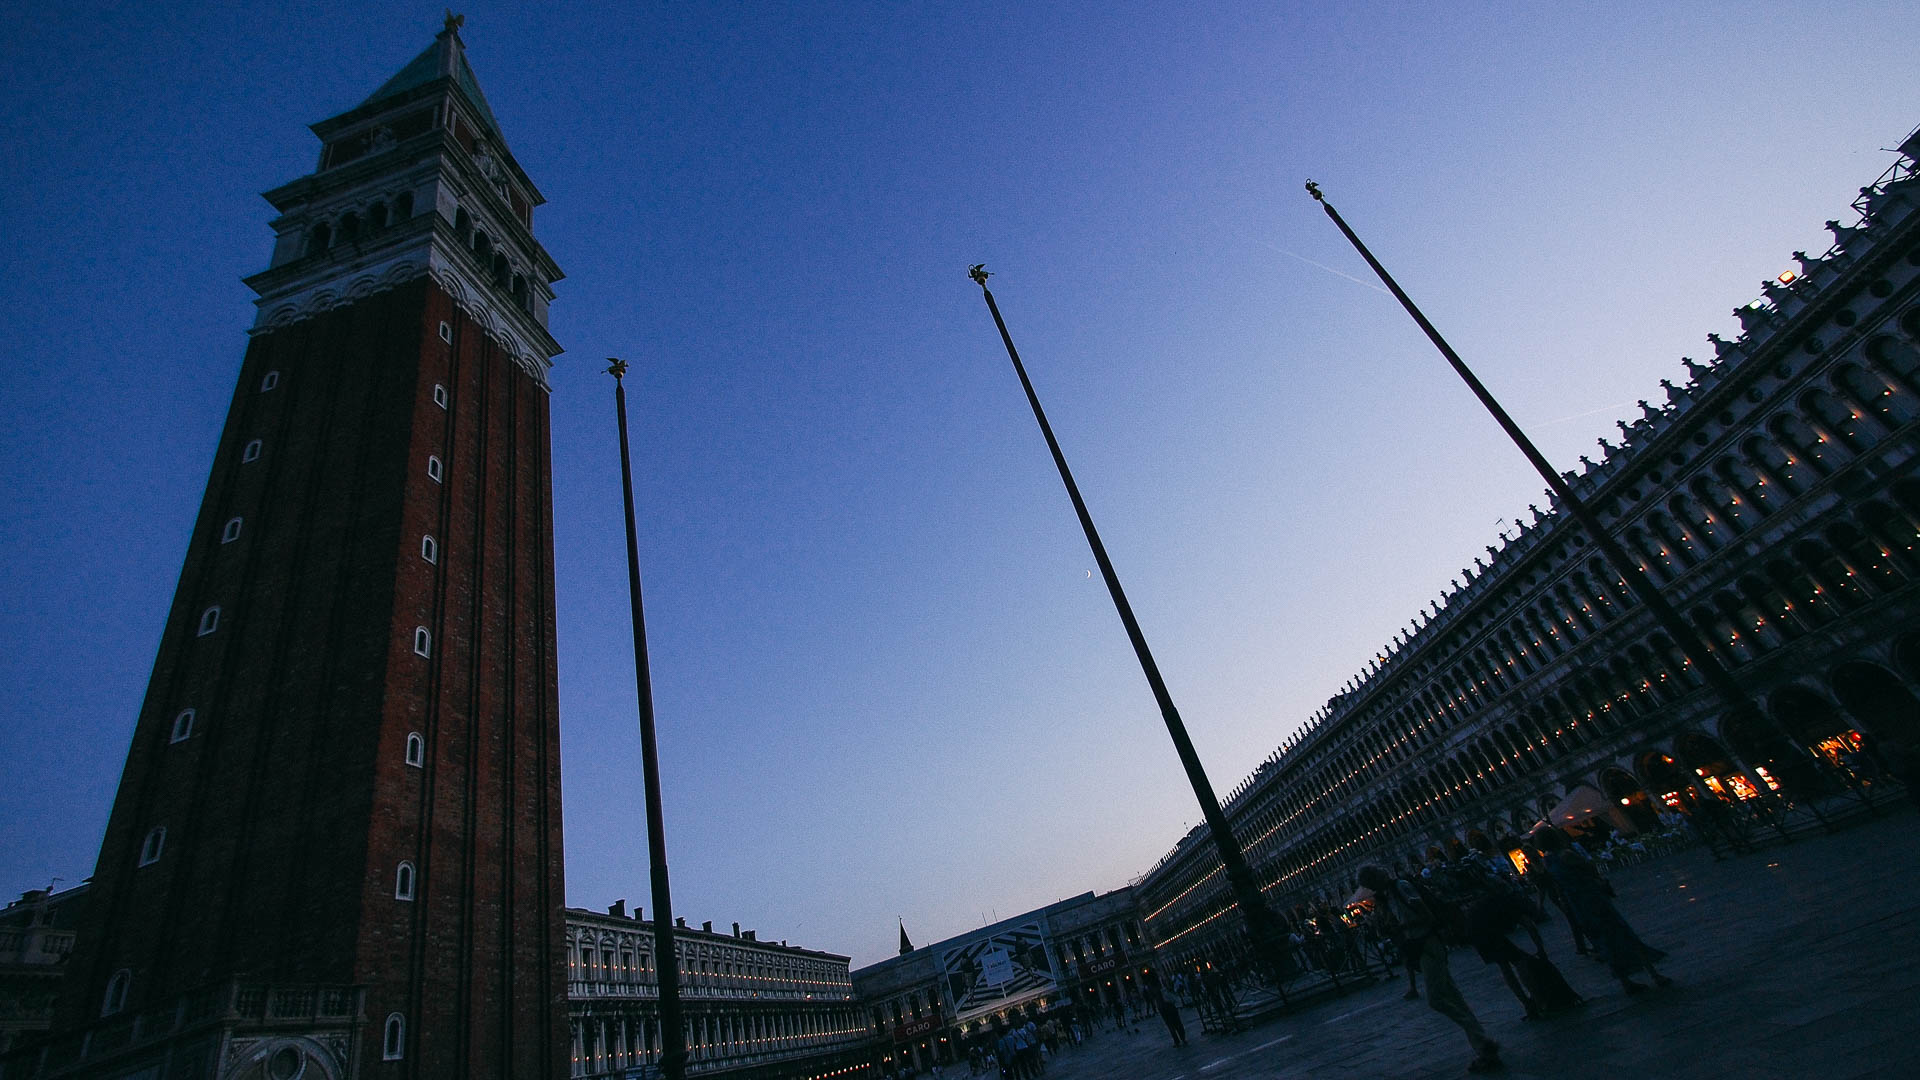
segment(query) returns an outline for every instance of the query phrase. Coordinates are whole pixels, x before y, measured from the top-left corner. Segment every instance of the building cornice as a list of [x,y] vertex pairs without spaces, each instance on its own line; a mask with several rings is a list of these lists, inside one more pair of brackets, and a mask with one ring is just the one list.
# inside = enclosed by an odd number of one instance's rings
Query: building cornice
[[547,372],[562,347],[528,314],[506,300],[484,277],[470,255],[441,224],[436,215],[428,213],[396,228],[390,239],[344,256],[336,250],[276,267],[244,279],[260,295],[250,336],[269,333],[355,301],[426,277],[431,278],[544,389],[550,389]]

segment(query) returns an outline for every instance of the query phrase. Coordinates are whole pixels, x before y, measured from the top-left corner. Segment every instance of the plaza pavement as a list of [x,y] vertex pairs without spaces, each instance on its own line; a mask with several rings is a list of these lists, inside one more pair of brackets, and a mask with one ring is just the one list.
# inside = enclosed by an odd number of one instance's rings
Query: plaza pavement
[[[1661,966],[1677,985],[1628,998],[1602,965],[1575,955],[1561,918],[1544,928],[1549,954],[1588,1003],[1545,1021],[1527,1021],[1495,968],[1482,965],[1471,949],[1454,949],[1451,964],[1457,983],[1508,1063],[1499,1076],[1561,1080],[1612,1078],[1787,1080],[1920,1076],[1920,1022],[1920,816],[1905,802],[1888,802],[1878,818],[1717,863],[1700,848],[1613,873],[1619,908],[1644,939],[1672,954]],[[1403,1001],[1403,974],[1229,1036],[1205,1035],[1188,1009],[1189,1046],[1175,1050],[1161,1022],[1139,1023],[1137,1034],[1104,1032],[1051,1061],[1045,1080],[1248,1080],[1461,1077],[1472,1054],[1461,1032],[1420,1001]]]

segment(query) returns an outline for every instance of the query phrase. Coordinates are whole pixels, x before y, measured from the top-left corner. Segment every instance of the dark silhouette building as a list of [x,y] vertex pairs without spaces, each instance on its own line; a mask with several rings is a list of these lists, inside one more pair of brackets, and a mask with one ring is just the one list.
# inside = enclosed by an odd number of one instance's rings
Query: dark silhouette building
[[451,19],[435,42],[360,105],[312,127],[322,144],[315,172],[269,192],[276,240],[269,268],[247,279],[260,298],[251,336],[113,808],[49,1041],[8,1061],[7,1077],[564,1077],[568,1063],[547,369],[559,348],[545,328],[557,267],[532,236],[532,209],[544,200],[508,151]]

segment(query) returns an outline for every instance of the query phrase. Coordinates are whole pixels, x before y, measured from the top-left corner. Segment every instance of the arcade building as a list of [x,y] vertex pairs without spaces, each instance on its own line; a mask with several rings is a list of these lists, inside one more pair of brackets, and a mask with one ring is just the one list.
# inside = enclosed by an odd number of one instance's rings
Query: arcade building
[[[1785,830],[1811,827],[1891,791],[1882,751],[1920,747],[1920,252],[1920,131],[1906,137],[1892,166],[1860,192],[1848,224],[1829,222],[1834,244],[1763,283],[1763,297],[1735,311],[1743,332],[1731,341],[1708,334],[1713,353],[1640,403],[1642,413],[1566,479],[1757,703],[1759,715],[1731,716],[1567,514],[1550,505],[1492,546],[1434,603],[1233,792],[1224,805],[1275,908],[1350,894],[1360,864],[1408,864],[1451,840],[1521,836],[1547,817],[1602,817],[1622,833],[1654,828],[1662,811],[1768,823]],[[1137,884],[1147,931],[1163,961],[1186,964],[1239,950],[1242,924],[1205,830],[1191,832]]]

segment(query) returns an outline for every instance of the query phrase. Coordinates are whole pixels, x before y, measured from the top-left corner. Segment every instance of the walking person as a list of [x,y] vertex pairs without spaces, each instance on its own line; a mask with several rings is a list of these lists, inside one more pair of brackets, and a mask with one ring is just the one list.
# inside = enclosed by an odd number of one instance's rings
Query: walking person
[[1487,1072],[1502,1068],[1498,1043],[1489,1038],[1455,985],[1448,965],[1447,946],[1443,940],[1440,916],[1411,882],[1394,878],[1379,865],[1367,865],[1358,872],[1359,883],[1371,891],[1406,934],[1409,950],[1418,952],[1419,968],[1427,983],[1426,997],[1430,1007],[1460,1027],[1476,1054],[1467,1067],[1469,1072]]
[[1168,997],[1160,993],[1157,988],[1149,989],[1149,997],[1169,1031],[1175,1048],[1185,1046],[1188,1040],[1185,1025],[1178,1005]]
[[1587,856],[1567,840],[1563,832],[1550,828],[1537,835],[1536,844],[1544,854],[1545,868],[1579,916],[1597,946],[1603,947],[1610,969],[1628,994],[1644,993],[1649,987],[1631,977],[1644,969],[1656,986],[1667,987],[1673,981],[1657,970],[1653,964],[1667,954],[1644,944],[1613,905],[1614,887],[1602,877]]

